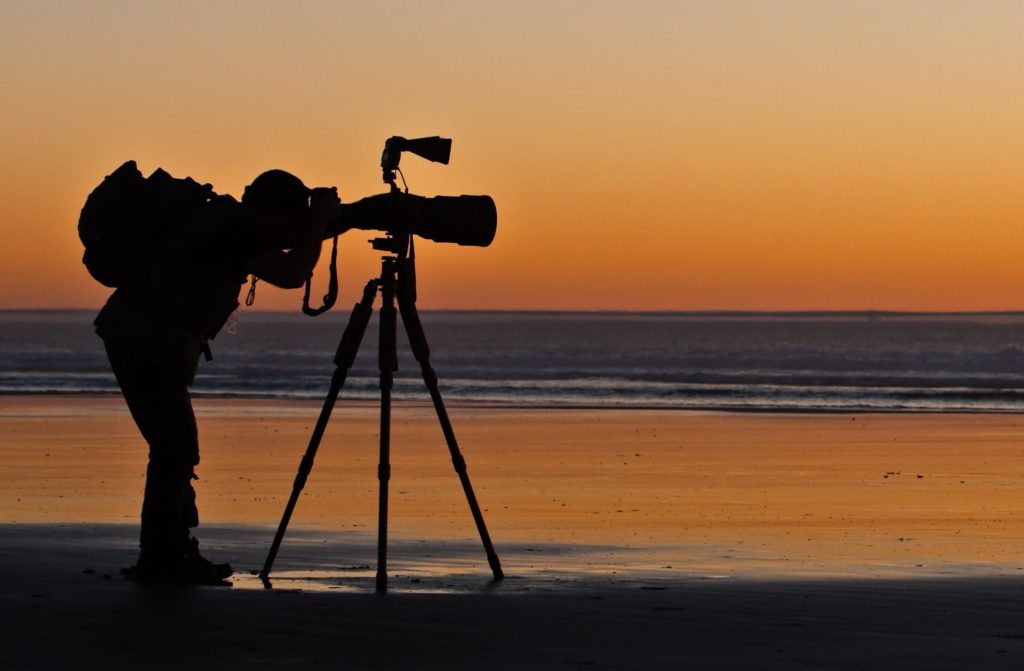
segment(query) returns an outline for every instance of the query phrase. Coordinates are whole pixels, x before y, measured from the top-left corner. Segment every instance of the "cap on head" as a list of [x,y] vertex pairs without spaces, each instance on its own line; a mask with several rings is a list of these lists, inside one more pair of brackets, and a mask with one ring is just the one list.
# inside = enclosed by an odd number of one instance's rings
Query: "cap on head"
[[243,203],[263,209],[274,211],[294,211],[307,207],[311,190],[297,177],[283,170],[273,169],[260,174],[250,185],[245,188],[242,198]]

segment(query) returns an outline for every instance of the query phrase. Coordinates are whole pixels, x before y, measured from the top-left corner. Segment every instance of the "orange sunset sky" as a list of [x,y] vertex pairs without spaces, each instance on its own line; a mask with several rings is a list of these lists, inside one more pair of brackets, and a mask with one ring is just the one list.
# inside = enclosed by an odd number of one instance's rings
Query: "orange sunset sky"
[[[1010,310],[1024,305],[1024,2],[727,2],[478,1],[382,2],[176,0],[172,2],[1,0],[0,4],[0,203],[0,308],[99,307],[108,293],[82,268],[75,223],[87,192],[122,161],[134,157],[145,172],[160,166],[238,196],[251,178],[268,167],[290,169],[312,185],[336,185],[346,201],[381,192],[379,153],[388,136],[444,135],[454,139],[451,166],[440,166],[409,155],[402,164],[413,193],[492,195],[500,212],[497,238],[489,249],[419,244],[420,307],[466,309],[693,310]],[[342,306],[350,304],[380,263],[358,230],[342,238]],[[301,296],[261,287],[257,308],[297,309]]]

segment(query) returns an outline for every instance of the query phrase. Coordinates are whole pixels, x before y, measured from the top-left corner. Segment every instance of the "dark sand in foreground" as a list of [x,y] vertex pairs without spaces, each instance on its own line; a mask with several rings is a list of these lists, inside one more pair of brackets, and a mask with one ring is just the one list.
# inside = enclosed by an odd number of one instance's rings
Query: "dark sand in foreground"
[[1018,416],[888,415],[843,416],[715,415],[672,412],[452,408],[452,419],[508,579],[494,585],[430,408],[396,407],[388,595],[374,594],[376,483],[376,408],[340,407],[277,561],[273,591],[246,572],[261,567],[319,404],[201,400],[198,404],[204,451],[200,485],[203,548],[212,558],[230,560],[240,573],[233,588],[198,588],[176,593],[147,590],[119,578],[117,569],[133,561],[144,452],[118,399],[0,398],[0,426],[5,464],[1,479],[0,665],[5,669],[101,668],[234,669],[275,667],[372,669],[677,668],[1017,668],[1024,664],[1024,453]]

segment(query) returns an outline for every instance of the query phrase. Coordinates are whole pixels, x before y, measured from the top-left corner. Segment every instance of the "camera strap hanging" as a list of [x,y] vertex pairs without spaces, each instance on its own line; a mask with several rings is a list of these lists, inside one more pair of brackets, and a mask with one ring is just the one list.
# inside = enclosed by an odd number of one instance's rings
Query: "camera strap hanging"
[[302,312],[309,316],[317,316],[329,310],[335,303],[337,298],[338,290],[337,255],[338,247],[338,235],[333,236],[333,243],[329,271],[328,291],[323,297],[323,304],[318,308],[312,308],[309,303],[313,273],[311,272],[306,281],[302,308]]
[[250,307],[255,303],[256,287],[258,280],[258,278],[254,273],[251,277],[251,281],[249,289],[245,301],[245,306]]

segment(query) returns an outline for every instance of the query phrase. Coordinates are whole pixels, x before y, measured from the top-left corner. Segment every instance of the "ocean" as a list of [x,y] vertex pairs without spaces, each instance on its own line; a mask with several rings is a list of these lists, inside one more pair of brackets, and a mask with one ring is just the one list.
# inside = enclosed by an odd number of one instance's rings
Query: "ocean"
[[[640,407],[704,410],[842,412],[873,411],[1024,412],[1024,313],[972,314],[836,313],[585,313],[423,311],[421,315],[444,398],[449,401],[535,406]],[[214,360],[202,363],[192,391],[198,396],[318,399],[325,395],[334,369],[333,357],[349,314],[343,308],[314,319],[297,313],[239,312],[213,343]],[[0,311],[0,396],[14,394],[116,394],[117,387],[91,325],[94,311],[59,310],[51,311]],[[378,399],[377,324],[373,319],[340,399]],[[395,399],[428,399],[418,368],[400,327]]]

